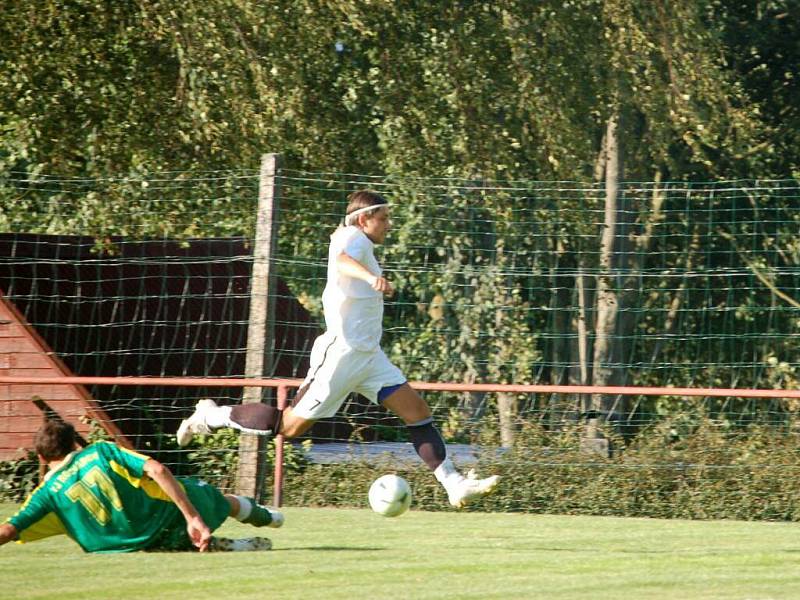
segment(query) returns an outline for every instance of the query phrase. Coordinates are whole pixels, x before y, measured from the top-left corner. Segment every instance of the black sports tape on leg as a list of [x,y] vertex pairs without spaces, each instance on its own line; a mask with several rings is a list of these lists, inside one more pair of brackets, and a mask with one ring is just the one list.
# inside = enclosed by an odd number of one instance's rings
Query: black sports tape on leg
[[261,431],[268,431],[277,432],[282,416],[282,411],[270,405],[259,403],[251,403],[247,404],[234,405],[231,410],[230,419],[245,429]]
[[443,439],[433,423],[429,422],[418,425],[408,425],[407,427],[411,440],[416,452],[420,457],[433,472],[446,458],[446,448]]

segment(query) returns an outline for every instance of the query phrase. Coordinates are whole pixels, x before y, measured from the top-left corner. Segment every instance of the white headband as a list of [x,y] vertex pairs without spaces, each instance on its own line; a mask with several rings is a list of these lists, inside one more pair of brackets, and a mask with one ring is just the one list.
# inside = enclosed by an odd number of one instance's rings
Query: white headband
[[351,225],[353,222],[353,218],[361,214],[377,209],[384,207],[388,207],[390,205],[387,203],[382,203],[384,204],[379,204],[365,207],[354,211],[350,213],[345,216],[345,225]]

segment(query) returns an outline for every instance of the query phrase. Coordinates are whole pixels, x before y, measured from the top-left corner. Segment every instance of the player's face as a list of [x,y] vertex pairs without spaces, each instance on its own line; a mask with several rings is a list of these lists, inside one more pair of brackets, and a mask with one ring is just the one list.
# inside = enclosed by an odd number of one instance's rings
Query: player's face
[[370,215],[363,220],[363,225],[362,230],[370,239],[374,243],[379,244],[383,243],[391,227],[388,207],[383,207],[376,212]]

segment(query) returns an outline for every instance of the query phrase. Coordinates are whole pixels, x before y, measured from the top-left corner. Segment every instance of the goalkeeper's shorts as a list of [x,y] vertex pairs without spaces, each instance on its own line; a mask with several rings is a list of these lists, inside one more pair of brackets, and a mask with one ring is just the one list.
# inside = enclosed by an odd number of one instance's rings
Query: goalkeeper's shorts
[[[221,526],[230,513],[230,505],[224,496],[217,488],[202,481],[191,478],[178,478],[190,501],[195,507],[203,520],[212,532]],[[182,514],[178,511],[176,518],[159,533],[146,547],[146,551],[186,551],[196,549],[193,545],[187,531],[187,524]]]

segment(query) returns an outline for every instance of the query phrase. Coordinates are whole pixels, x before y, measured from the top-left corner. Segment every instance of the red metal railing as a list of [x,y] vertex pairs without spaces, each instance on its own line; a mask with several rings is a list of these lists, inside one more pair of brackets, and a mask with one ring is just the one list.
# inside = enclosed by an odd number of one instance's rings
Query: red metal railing
[[[583,394],[706,397],[769,398],[800,398],[800,390],[717,388],[639,387],[631,386],[546,385],[530,384],[480,384],[411,382],[412,387],[420,391],[430,391],[526,393]],[[276,387],[278,408],[285,408],[288,401],[289,389],[300,387],[302,379],[231,378],[141,377],[87,377],[79,376],[33,377],[0,375],[0,385],[24,384],[51,385],[127,385],[150,386],[217,387]],[[284,475],[283,470],[283,436],[279,434],[276,438],[276,453],[273,494],[273,504],[281,507]]]

